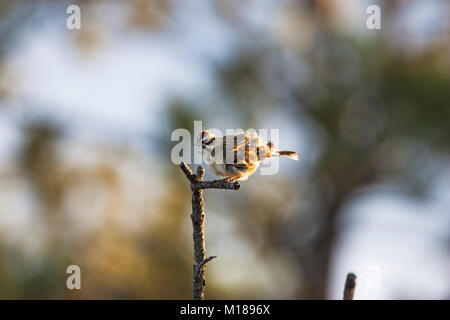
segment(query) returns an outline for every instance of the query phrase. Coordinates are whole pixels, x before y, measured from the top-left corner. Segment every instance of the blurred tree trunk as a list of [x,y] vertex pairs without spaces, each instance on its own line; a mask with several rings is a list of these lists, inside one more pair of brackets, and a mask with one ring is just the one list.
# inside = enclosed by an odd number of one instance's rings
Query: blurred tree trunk
[[311,245],[309,251],[300,258],[304,276],[302,280],[302,286],[298,295],[298,299],[326,299],[332,260],[333,246],[337,237],[337,232],[335,226],[335,222],[338,217],[339,206],[337,204],[329,208],[329,209],[325,215],[325,217],[320,234]]

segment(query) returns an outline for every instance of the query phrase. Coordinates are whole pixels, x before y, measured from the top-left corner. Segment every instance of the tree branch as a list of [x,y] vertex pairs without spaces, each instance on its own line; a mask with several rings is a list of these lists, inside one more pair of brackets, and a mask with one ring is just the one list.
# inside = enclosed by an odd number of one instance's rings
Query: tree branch
[[343,299],[346,300],[353,300],[354,291],[356,286],[356,280],[357,278],[355,274],[353,273],[348,273],[347,276],[345,284],[344,292],[344,296]]
[[196,184],[193,184],[192,187],[194,190],[203,189],[224,189],[235,190],[239,190],[241,184],[237,181],[235,181],[231,182],[223,179],[221,180],[216,180],[200,182]]
[[232,182],[225,179],[221,180],[205,181],[203,180],[204,174],[204,169],[200,166],[197,167],[197,172],[195,175],[193,172],[183,161],[180,165],[181,169],[190,183],[192,194],[192,208],[191,219],[193,227],[194,262],[193,267],[193,283],[192,296],[193,300],[204,300],[204,290],[206,285],[205,276],[206,263],[217,257],[215,256],[211,256],[205,259],[205,247],[204,224],[205,217],[204,210],[203,189],[214,189],[237,190],[241,187],[238,181]]
[[[183,162],[181,162],[180,167],[182,171],[183,171],[187,178],[190,182],[191,184],[195,184],[199,182],[198,177],[198,175],[195,175],[189,167]],[[203,179],[203,174],[202,177]]]

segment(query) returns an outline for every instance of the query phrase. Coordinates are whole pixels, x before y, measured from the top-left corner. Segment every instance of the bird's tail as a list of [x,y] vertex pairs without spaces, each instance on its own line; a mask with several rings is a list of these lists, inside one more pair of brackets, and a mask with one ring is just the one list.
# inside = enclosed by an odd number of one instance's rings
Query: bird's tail
[[286,156],[294,160],[299,160],[299,156],[298,156],[297,152],[292,151],[280,150],[272,149],[272,142],[268,142],[267,145],[270,151],[270,156]]
[[297,161],[299,160],[299,156],[298,156],[297,152],[292,151],[280,150],[272,150],[271,155],[274,156],[286,156],[292,159]]

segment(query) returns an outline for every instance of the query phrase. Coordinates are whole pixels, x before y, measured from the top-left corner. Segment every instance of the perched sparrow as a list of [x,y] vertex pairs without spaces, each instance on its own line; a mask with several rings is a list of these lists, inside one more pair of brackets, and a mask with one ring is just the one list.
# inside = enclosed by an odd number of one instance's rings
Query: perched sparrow
[[257,133],[246,133],[230,136],[217,137],[207,130],[203,130],[201,134],[198,136],[197,141],[201,147],[203,159],[209,164],[211,170],[215,175],[226,178],[230,180],[245,180],[256,171],[262,161],[267,158],[275,156],[285,156],[298,161],[298,154],[293,151],[278,150],[274,149],[271,142],[261,142]]

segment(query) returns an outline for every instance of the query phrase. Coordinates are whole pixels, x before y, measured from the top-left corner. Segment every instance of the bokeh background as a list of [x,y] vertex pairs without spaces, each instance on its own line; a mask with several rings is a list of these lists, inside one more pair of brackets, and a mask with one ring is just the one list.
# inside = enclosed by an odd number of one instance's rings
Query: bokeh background
[[[238,192],[206,190],[206,254],[219,256],[207,268],[207,299],[341,299],[346,273],[352,271],[358,275],[355,299],[450,299],[450,1],[433,0],[386,1],[332,0],[279,1],[269,0],[231,0],[35,1],[0,1],[0,299],[61,299],[189,299],[191,295],[192,251],[189,186],[180,169],[171,162],[171,132],[177,128],[193,129],[193,120],[202,120],[204,128],[255,128],[280,129],[280,147],[299,151],[300,162],[281,159],[279,174],[270,176],[253,175]],[[66,289],[66,267],[72,263],[81,266],[82,290]],[[66,29],[66,7],[72,3],[81,6],[81,30]],[[381,30],[366,29],[366,9],[371,3],[381,6]]]

